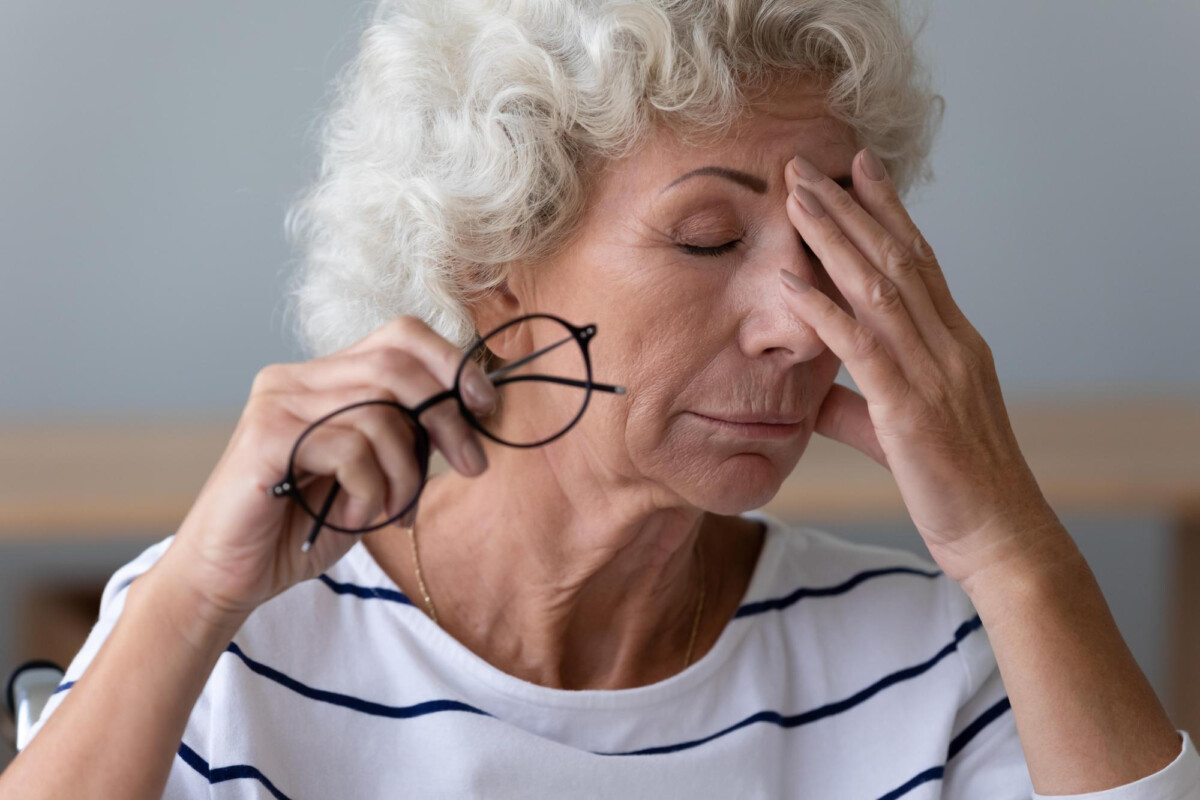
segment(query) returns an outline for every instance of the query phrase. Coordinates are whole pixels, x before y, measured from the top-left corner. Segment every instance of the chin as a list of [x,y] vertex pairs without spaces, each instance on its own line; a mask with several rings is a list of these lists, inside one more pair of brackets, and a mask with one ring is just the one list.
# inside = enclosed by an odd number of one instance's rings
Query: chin
[[724,516],[738,515],[746,511],[759,508],[773,499],[795,462],[786,465],[761,453],[740,453],[733,456],[726,456],[703,473],[686,482],[687,486],[678,486],[677,491],[691,504],[707,512]]

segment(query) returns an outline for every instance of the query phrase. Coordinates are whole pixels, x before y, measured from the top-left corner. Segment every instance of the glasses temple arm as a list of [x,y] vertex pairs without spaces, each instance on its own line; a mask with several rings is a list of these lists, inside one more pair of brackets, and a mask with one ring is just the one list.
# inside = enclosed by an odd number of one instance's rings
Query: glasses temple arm
[[[536,381],[554,383],[585,389],[589,386],[588,382],[558,376],[546,375],[523,375],[507,378],[502,378],[495,382],[495,386],[524,381]],[[624,386],[593,382],[590,385],[593,390],[606,392],[624,396],[626,390]]]
[[490,381],[493,380],[555,348],[560,346],[568,342],[574,341],[573,337],[568,336],[562,339],[515,361],[500,367],[487,374]]
[[311,548],[317,537],[340,489],[340,483],[335,479],[324,502],[320,513],[318,517],[315,521],[308,538],[303,544],[301,548],[302,552],[308,552]]

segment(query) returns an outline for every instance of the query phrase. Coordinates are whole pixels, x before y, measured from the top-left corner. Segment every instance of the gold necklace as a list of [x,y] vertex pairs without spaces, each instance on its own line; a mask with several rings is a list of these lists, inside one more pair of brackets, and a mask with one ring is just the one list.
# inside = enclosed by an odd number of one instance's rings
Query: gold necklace
[[[706,588],[705,571],[705,564],[702,554],[700,539],[698,537],[696,549],[699,565],[700,592],[683,666],[685,670],[690,663],[703,609]],[[418,583],[426,609],[434,622],[440,625],[435,607],[429,594],[423,578],[416,542],[416,517],[414,513],[412,525],[408,529],[411,550],[414,564],[414,568]]]

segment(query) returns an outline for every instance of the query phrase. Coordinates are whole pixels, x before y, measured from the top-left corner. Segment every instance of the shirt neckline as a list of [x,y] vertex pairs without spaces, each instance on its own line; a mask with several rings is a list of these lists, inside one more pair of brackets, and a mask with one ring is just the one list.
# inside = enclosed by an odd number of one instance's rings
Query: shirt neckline
[[[700,658],[681,671],[665,679],[644,686],[622,689],[569,690],[541,686],[505,672],[485,661],[435,623],[415,605],[396,606],[402,621],[426,644],[454,664],[456,675],[443,677],[453,684],[465,679],[494,693],[524,703],[556,708],[591,708],[618,709],[639,707],[666,701],[685,693],[707,680],[722,667],[760,615],[729,620],[712,647]],[[765,598],[775,580],[780,561],[779,552],[786,542],[787,528],[781,520],[760,509],[742,512],[741,517],[762,522],[766,527],[763,544],[750,579],[738,607]],[[393,592],[403,592],[375,560],[360,540],[348,552],[357,568],[368,580]]]

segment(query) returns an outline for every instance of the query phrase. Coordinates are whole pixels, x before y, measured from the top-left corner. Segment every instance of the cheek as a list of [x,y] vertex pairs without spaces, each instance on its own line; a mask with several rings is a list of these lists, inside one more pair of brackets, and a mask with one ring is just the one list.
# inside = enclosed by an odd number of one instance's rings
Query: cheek
[[605,354],[603,373],[597,366],[596,379],[603,380],[602,375],[612,375],[614,381],[626,386],[629,394],[610,402],[613,413],[605,419],[610,433],[622,440],[632,456],[644,456],[661,446],[669,433],[673,417],[689,395],[688,386],[694,375],[702,366],[695,363],[696,355],[676,330],[677,322],[669,319],[665,324],[641,329],[615,343]]

